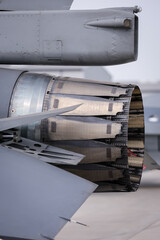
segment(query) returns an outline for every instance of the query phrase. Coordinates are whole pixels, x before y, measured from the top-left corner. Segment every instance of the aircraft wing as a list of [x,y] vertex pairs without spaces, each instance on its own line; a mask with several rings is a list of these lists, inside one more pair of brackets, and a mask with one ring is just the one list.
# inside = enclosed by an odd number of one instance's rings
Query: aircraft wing
[[0,3],[0,10],[10,10],[8,11],[15,10],[25,11],[30,10],[66,10],[70,9],[70,8],[72,4],[73,0],[1,0]]
[[71,111],[78,106],[73,106],[53,111],[49,111],[10,118],[0,119],[0,128],[2,140],[0,147],[0,187],[1,191],[0,210],[0,238],[5,239],[52,239],[59,231],[86,199],[95,189],[97,185],[62,170],[47,163],[64,164],[78,164],[85,155],[78,154],[45,144],[36,142],[25,138],[21,138],[16,141],[13,136],[11,141],[7,142],[3,139],[7,138],[12,131],[2,132],[8,129],[21,125],[41,120],[42,119],[58,115],[65,112]]
[[55,236],[81,205],[86,199],[95,189],[96,185],[60,169],[33,158],[32,156],[27,156],[20,152],[17,152],[12,149],[8,149],[5,147],[0,146],[0,187],[1,191],[0,210],[0,238],[8,239],[33,239],[38,240],[53,239]]
[[56,110],[52,110],[43,112],[30,114],[21,116],[14,117],[2,118],[0,120],[0,131],[4,131],[8,129],[14,128],[22,125],[29,124],[34,122],[39,121],[46,118],[53,117],[57,115],[59,115],[66,112],[69,112],[77,108],[80,105],[75,105],[73,106]]

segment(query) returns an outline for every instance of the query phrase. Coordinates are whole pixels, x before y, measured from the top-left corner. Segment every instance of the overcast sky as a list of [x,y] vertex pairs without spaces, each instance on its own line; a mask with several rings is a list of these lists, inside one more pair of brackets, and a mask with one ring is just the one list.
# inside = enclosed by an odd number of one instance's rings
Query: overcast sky
[[122,7],[133,6],[137,5],[142,7],[142,12],[138,13],[139,19],[139,49],[138,60],[135,62],[127,64],[107,67],[108,71],[113,75],[114,80],[122,80],[126,81],[130,80],[136,81],[134,80],[147,81],[160,81],[160,0],[101,0],[74,0],[72,7],[72,9],[95,9],[111,7]]

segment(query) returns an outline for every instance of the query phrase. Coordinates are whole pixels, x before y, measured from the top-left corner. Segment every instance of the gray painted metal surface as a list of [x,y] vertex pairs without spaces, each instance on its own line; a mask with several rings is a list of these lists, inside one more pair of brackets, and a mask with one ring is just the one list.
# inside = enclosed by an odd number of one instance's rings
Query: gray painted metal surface
[[[0,30],[1,34],[0,43],[0,63],[7,64],[29,64],[74,65],[108,65],[124,63],[136,60],[137,56],[138,42],[138,19],[135,14],[136,8],[115,8],[111,9],[94,10],[64,11],[22,11],[0,12]],[[112,22],[109,26],[92,26],[90,23],[94,21],[100,22],[100,20]],[[123,26],[116,25],[115,21],[120,21]],[[129,27],[126,27],[126,21],[130,21]]]
[[1,0],[0,3],[0,10],[65,10],[69,9],[73,1],[73,0],[37,0]]
[[71,111],[78,107],[80,105],[77,105],[73,106],[57,110],[52,111],[52,110],[44,112],[37,113],[33,114],[24,115],[22,116],[12,117],[4,118],[0,119],[0,131],[2,131],[13,128],[27,124],[29,124],[44,119],[61,114],[68,111]]
[[57,168],[35,159],[31,157],[4,147],[0,146],[0,188],[1,192],[0,209],[0,237],[6,236],[16,238],[22,238],[40,240],[40,239],[44,240],[43,235],[52,238],[54,237],[67,221],[61,218],[62,217],[70,219],[71,217],[86,199],[95,189],[96,185],[85,180],[77,177]]
[[[138,19],[135,15],[137,8],[117,8],[110,9],[87,11],[63,11],[59,12],[55,11],[42,12],[38,11],[22,11],[0,12],[0,30],[1,34],[0,43],[0,63],[16,64],[48,64],[103,65],[118,64],[136,60],[137,56]],[[36,159],[9,148],[14,146],[4,147],[0,146],[0,188],[1,192],[0,211],[0,236],[6,238],[45,239],[43,238],[51,239],[56,235],[66,222],[74,213],[96,187],[95,185]],[[21,105],[21,96],[12,94],[11,90],[15,84],[20,73],[17,73],[9,87],[6,91],[8,95],[4,95],[7,103],[7,107],[2,114],[3,119],[0,119],[0,131],[41,120],[68,111],[74,110],[76,106],[56,110],[47,112],[45,108],[51,108],[46,104],[49,99],[47,92],[51,87],[49,81],[46,81],[45,87],[42,83],[39,93],[35,88],[35,95],[39,94],[39,98],[36,103],[36,97],[27,93],[26,99],[32,100],[24,103],[32,108],[28,110],[33,114],[8,118],[7,119],[9,106],[11,102],[10,110],[14,112],[14,108]],[[114,190],[136,190],[139,184],[141,169],[133,168],[125,155],[125,161],[116,168],[118,163],[106,167],[97,164],[78,168],[84,177],[90,174],[89,178],[97,181],[120,180],[113,188]],[[129,125],[130,131],[130,137],[136,135],[135,130],[139,123],[139,121],[135,127],[128,124],[128,115],[136,110],[129,106],[131,98],[136,94],[141,98],[139,90],[131,86],[127,86],[127,91],[123,91],[123,95],[126,95],[126,105],[124,109],[124,116],[125,124],[115,123],[119,127],[117,132],[114,136],[123,134],[125,135],[115,140],[115,146],[121,146],[127,156],[127,130]],[[25,5],[17,0],[15,2],[20,9],[30,10],[30,4]],[[122,92],[116,96],[112,96],[118,87],[110,87],[108,85],[106,87],[114,92],[110,95],[104,95],[107,97],[118,97]],[[105,130],[105,136],[100,136],[106,139],[106,133],[110,135],[111,129],[110,123]],[[79,88],[75,95],[83,94],[84,89]],[[48,151],[45,156],[50,157],[56,155]],[[29,143],[31,147],[35,142],[24,140],[24,143]],[[34,1],[32,8],[37,10],[36,5],[39,2]],[[112,105],[108,105],[108,112],[112,111]],[[139,150],[131,149],[138,154],[142,154]],[[1,6],[8,1],[0,1]],[[88,121],[84,117],[83,126]],[[139,127],[143,134],[143,124]],[[63,117],[64,121],[69,121],[69,118]],[[12,101],[11,94],[15,98],[15,102]],[[66,1],[59,1],[61,6]],[[46,111],[41,113],[32,113],[38,111]],[[57,101],[53,102],[57,107]],[[18,147],[24,147],[22,143]],[[29,155],[35,151],[32,149]],[[55,4],[54,9],[59,7]],[[18,10],[15,3],[14,8]],[[68,1],[69,6],[72,1]],[[19,101],[16,98],[20,96]],[[75,35],[78,30],[79,34]],[[59,153],[62,155],[63,150]],[[10,83],[12,78],[10,75]],[[21,85],[22,89],[26,89]],[[91,139],[96,136],[94,134]],[[143,135],[141,138],[143,143]],[[125,181],[124,189],[123,185]]]

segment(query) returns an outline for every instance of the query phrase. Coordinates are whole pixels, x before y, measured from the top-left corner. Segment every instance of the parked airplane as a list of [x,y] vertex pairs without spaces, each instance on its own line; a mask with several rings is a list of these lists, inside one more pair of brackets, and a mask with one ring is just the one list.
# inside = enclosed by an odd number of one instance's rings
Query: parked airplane
[[[1,191],[0,210],[0,235],[2,239],[52,239],[60,230],[89,195],[95,190],[98,184],[97,191],[133,191],[137,189],[140,182],[143,164],[144,146],[144,122],[142,98],[138,86],[100,82],[82,79],[59,77],[31,72],[5,69],[0,68],[0,132],[0,165],[0,187]],[[63,0],[45,1],[39,0],[35,1],[27,1],[9,0],[0,1],[0,19],[0,64],[38,64],[108,65],[124,63],[136,60],[138,45],[138,7],[130,8],[117,8],[97,10],[75,11],[67,10],[73,1]],[[78,175],[86,179],[79,178]]]

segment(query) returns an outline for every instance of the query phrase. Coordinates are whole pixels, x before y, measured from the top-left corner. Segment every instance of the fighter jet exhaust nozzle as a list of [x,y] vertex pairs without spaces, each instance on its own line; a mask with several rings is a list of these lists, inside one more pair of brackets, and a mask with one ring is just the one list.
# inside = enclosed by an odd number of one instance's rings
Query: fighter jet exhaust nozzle
[[[85,155],[85,157],[77,166],[69,165],[58,165],[62,168],[77,175],[97,183],[99,187],[97,191],[134,191],[139,187],[142,172],[144,151],[144,116],[142,98],[141,93],[138,86],[112,83],[113,82],[97,81],[94,80],[59,77],[43,74],[2,70],[0,72],[1,78],[6,80],[8,87],[0,95],[3,99],[0,107],[6,109],[3,105],[8,105],[9,112],[9,116],[14,116],[50,110],[58,109],[80,104],[76,109],[53,118],[46,119],[27,126],[22,126],[20,129],[22,136],[30,139],[48,144],[74,152]],[[4,112],[4,118],[7,113]],[[43,155],[46,154],[44,150]]]

